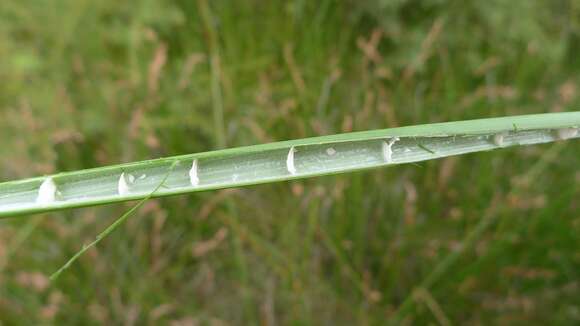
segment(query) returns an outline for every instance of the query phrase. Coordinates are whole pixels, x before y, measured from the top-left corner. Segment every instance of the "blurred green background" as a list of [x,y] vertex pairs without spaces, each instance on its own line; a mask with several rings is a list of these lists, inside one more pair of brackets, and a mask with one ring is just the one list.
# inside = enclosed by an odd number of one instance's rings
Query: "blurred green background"
[[[580,324],[580,166],[578,141],[461,156],[418,164],[283,183],[187,195],[150,201],[124,225],[51,284],[47,277],[132,204],[103,206],[0,221],[0,324],[168,324],[173,325],[274,324],[380,324],[396,315],[406,324]],[[173,1],[1,0],[0,13],[0,181],[159,157],[288,139],[414,124],[518,114],[579,110],[580,2],[515,0],[463,1],[442,0],[292,1]]]

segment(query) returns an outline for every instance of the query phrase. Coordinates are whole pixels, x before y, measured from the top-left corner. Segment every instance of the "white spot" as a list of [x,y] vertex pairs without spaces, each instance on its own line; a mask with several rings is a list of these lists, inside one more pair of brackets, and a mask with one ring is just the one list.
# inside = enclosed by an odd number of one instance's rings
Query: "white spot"
[[336,150],[334,148],[330,147],[326,149],[326,151],[327,155],[332,156],[336,154]]
[[499,133],[494,135],[493,136],[493,142],[496,146],[501,147],[504,145],[504,140],[505,134],[503,133]]
[[132,174],[128,174],[128,179],[129,183],[134,183],[135,179],[135,178]]
[[573,138],[578,134],[578,128],[577,128],[571,127],[573,128],[566,128],[558,129],[557,131],[557,135],[560,140],[564,140],[568,139]]
[[145,179],[147,176],[146,174],[142,174],[141,177],[140,175],[138,179],[141,180]]
[[384,161],[387,163],[391,163],[392,161],[392,156],[393,154],[392,147],[395,142],[399,141],[399,137],[393,137],[387,141],[383,141],[383,145],[382,145]]
[[295,167],[294,160],[294,155],[296,151],[294,146],[290,148],[290,149],[287,156],[286,165],[288,172],[293,175],[296,174],[297,171]]
[[192,163],[192,164],[191,168],[189,172],[190,182],[192,186],[196,186],[199,185],[198,167],[198,163],[197,159],[194,159]]
[[238,180],[239,176],[238,174],[233,174],[232,177],[232,179],[234,182]]
[[40,186],[38,191],[38,195],[36,201],[38,203],[42,204],[46,204],[54,202],[56,199],[57,188],[56,185],[51,177],[47,177]]
[[118,181],[118,194],[121,195],[125,195],[129,193],[129,187],[126,180],[124,171],[120,176],[119,180]]

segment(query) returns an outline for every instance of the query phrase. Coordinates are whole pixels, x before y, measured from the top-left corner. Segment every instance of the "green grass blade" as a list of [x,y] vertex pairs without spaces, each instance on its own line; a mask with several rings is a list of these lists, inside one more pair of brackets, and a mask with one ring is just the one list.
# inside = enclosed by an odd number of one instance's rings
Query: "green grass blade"
[[530,145],[566,139],[579,138],[580,112],[569,112],[507,117],[432,124],[341,134],[228,149],[70,172],[0,184],[0,217],[10,216],[141,199],[148,197],[163,179],[168,168],[175,164],[162,188],[154,192],[153,197],[266,183],[346,172],[421,161],[518,145]]
[[136,204],[129,210],[116,220],[98,235],[93,241],[86,245],[85,245],[62,266],[55,272],[50,276],[50,280],[54,281],[67,269],[81,256],[87,251],[91,248],[95,246],[103,239],[107,236],[123,223],[138,209],[158,191],[164,184],[175,165],[176,164],[172,164],[169,168],[161,182],[156,186],[154,190]]

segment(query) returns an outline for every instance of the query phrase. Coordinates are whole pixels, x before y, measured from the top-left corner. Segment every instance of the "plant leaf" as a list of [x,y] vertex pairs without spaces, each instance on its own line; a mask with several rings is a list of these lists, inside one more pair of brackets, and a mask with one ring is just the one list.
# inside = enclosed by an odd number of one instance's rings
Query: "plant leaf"
[[[518,145],[530,145],[568,139],[579,138],[580,112],[568,112],[506,117],[430,124],[341,134],[287,141],[192,154],[63,173],[0,184],[0,217],[51,211],[55,210],[112,203],[146,198],[162,180],[168,168],[175,164],[162,188],[155,192],[153,197],[165,196],[200,191],[267,183],[381,167],[388,165],[408,163],[474,152],[490,150]],[[39,189],[48,180],[54,183],[56,190],[54,198],[40,194]]]

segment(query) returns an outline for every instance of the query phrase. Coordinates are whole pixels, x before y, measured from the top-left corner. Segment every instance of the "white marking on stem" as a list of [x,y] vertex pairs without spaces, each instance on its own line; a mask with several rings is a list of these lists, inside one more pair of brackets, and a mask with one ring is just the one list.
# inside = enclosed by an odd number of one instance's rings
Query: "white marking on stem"
[[327,155],[332,156],[336,154],[336,150],[334,148],[330,147],[326,149],[326,151]]
[[192,164],[191,168],[189,172],[190,182],[192,186],[195,186],[199,185],[200,179],[199,181],[198,170],[198,163],[197,159],[194,159],[192,163]]
[[134,183],[135,179],[135,178],[132,174],[128,174],[128,179],[129,183]]
[[392,163],[393,157],[392,159],[393,154],[392,147],[394,143],[400,140],[398,137],[395,137],[391,138],[387,141],[383,141],[383,143],[382,148],[384,161],[387,163]]
[[557,135],[560,140],[564,140],[569,139],[575,137],[578,133],[578,128],[570,127],[572,128],[566,128],[558,129],[557,131]]
[[141,177],[140,175],[138,179],[141,180],[145,179],[147,176],[146,174],[142,174]]
[[54,202],[56,199],[57,188],[56,185],[51,177],[47,177],[40,186],[38,191],[38,195],[36,201],[38,203],[42,204],[46,204]]
[[294,146],[292,146],[289,151],[287,155],[286,165],[287,169],[288,172],[293,175],[296,174],[297,171],[294,162],[294,155],[296,151]]
[[118,182],[118,188],[117,186],[118,194],[121,195],[125,195],[129,193],[129,185],[128,185],[125,177],[125,173],[123,172],[120,176]]
[[505,133],[498,133],[493,135],[493,142],[496,146],[501,147],[504,145],[504,141]]

